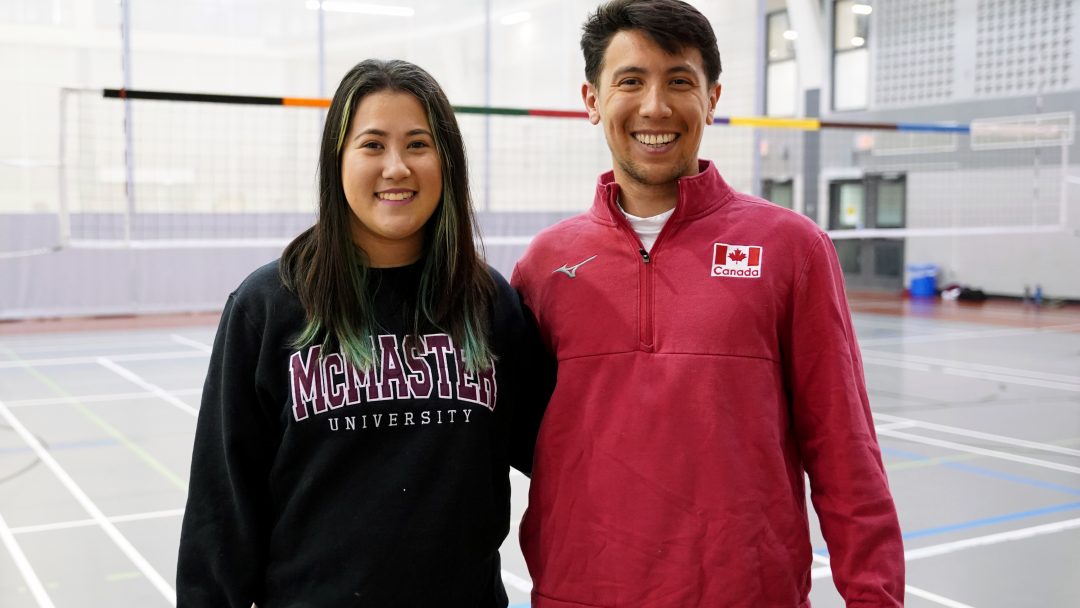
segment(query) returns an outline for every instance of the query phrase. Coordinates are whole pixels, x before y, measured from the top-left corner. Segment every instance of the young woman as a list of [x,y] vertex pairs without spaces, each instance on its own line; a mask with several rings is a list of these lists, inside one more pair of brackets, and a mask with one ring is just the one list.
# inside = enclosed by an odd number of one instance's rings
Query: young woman
[[439,85],[422,69],[406,62],[367,60],[354,67],[342,80],[329,110],[321,146],[319,175],[320,205],[317,223],[290,243],[280,260],[254,271],[229,298],[216,336],[197,426],[188,499],[181,537],[177,579],[179,606],[248,607],[432,606],[505,607],[498,549],[509,527],[508,462],[528,470],[536,423],[553,381],[553,365],[543,352],[529,314],[503,278],[485,265],[476,248],[463,142],[453,111]]

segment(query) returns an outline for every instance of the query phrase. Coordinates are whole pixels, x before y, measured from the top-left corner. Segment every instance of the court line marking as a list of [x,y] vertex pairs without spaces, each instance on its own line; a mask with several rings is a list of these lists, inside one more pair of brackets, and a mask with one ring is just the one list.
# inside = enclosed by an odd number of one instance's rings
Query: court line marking
[[174,341],[184,345],[190,346],[204,353],[212,353],[212,346],[177,334],[171,334],[170,338]]
[[[143,392],[121,393],[80,396],[40,398],[10,401],[6,403],[9,408],[16,408],[67,404],[73,399],[77,400],[82,403],[108,402],[156,398],[157,395],[148,391]],[[168,391],[175,396],[199,395],[202,391],[201,387]]]
[[[41,371],[33,367],[28,367],[26,372],[58,394],[65,397],[68,405],[76,410],[97,427],[118,441],[148,466],[177,488],[186,494],[188,489],[186,478],[182,478],[176,474],[129,438],[123,433],[96,414],[88,407],[70,395],[50,378]],[[10,357],[18,356],[0,343],[0,352],[4,352]]]
[[974,371],[950,367],[935,369],[927,364],[881,358],[872,355],[868,356],[864,355],[862,359],[864,363],[892,367],[896,367],[926,372],[939,371],[944,374],[1016,384],[1061,390],[1072,392],[1080,392],[1080,382],[1076,383],[1053,382],[1021,376],[1014,376]]
[[[1044,332],[1063,331],[1069,331],[1080,328],[1080,324],[1067,324],[1040,327],[1032,329],[1026,328],[1003,329],[979,331],[964,331],[948,333],[925,334],[910,336],[902,336],[858,339],[860,346],[873,345],[888,345],[948,341],[967,339],[976,339],[1033,335]],[[863,322],[856,317],[856,326]]]
[[532,590],[532,582],[508,571],[502,568],[501,572],[503,581],[518,590],[529,594]]
[[[17,527],[10,530],[12,534],[24,534],[77,528],[95,525],[96,521],[88,519],[46,524],[41,524]],[[108,521],[114,523],[121,523],[178,517],[183,515],[184,509],[174,509],[109,517]]]
[[54,608],[53,604],[32,567],[15,538],[2,515],[0,513],[0,538],[11,556],[32,594],[41,608]]
[[894,455],[908,460],[908,463],[889,463],[888,470],[891,475],[894,471],[910,469],[914,466],[937,466],[997,480],[1021,484],[1066,494],[1070,496],[1080,496],[1080,488],[1036,479],[1014,474],[967,464],[963,461],[984,458],[980,455],[970,454],[963,454],[941,457],[929,457],[882,444],[881,449],[883,454]]
[[1071,384],[1051,382],[1027,378],[1005,376],[983,372],[974,371],[951,368],[947,368],[942,370],[944,374],[980,379],[1046,388],[1062,390],[1073,392],[1080,392],[1080,383],[1076,384]]
[[1010,376],[1080,385],[1080,376],[1065,374],[1042,372],[1024,369],[952,360],[926,356],[895,353],[887,351],[862,350],[864,356],[869,355],[875,358],[918,363],[949,369],[955,369],[967,371],[983,372],[1005,376]]
[[916,539],[949,534],[963,530],[968,530],[1001,524],[1007,522],[1018,521],[1066,512],[1074,512],[1080,509],[1080,502],[1071,502],[1017,512],[1008,513],[912,531],[904,532],[902,535],[905,542]]
[[67,473],[52,456],[0,400],[0,415],[35,452],[42,463],[48,467],[65,487],[109,537],[143,574],[147,579],[165,598],[172,606],[176,605],[176,592],[130,542],[119,531],[74,480]]
[[168,342],[169,332],[155,334],[133,333],[123,330],[99,332],[95,330],[87,332],[54,334],[47,334],[55,339],[47,339],[41,334],[24,334],[35,338],[31,340],[12,340],[13,336],[0,335],[7,346],[17,349],[19,356],[23,358],[36,353],[54,353],[61,350],[66,356],[77,356],[83,352],[91,352],[97,355],[105,355],[101,349],[118,349],[122,352],[129,352],[134,347],[150,349],[163,348],[163,342]]
[[974,608],[973,606],[954,600],[945,597],[911,585],[905,585],[905,591],[907,594],[914,595],[935,603],[952,608]]
[[[1055,522],[955,541],[904,551],[905,563],[949,554],[973,548],[990,546],[1002,543],[1028,539],[1080,528],[1080,518]],[[831,570],[827,567],[812,569],[811,574],[812,579],[817,580],[831,575]],[[826,557],[814,553],[813,560],[826,565],[830,562]]]
[[[81,365],[94,364],[100,356],[91,355],[87,356],[54,358],[46,359],[20,359],[12,361],[0,361],[0,369],[56,366],[71,365]],[[189,349],[182,351],[170,351],[125,355],[109,355],[109,360],[126,362],[131,361],[143,361],[207,357],[206,353]]]
[[[950,608],[974,608],[974,607],[905,583],[905,593],[917,596]],[[812,554],[813,561],[823,564],[824,567],[811,569],[811,576],[812,580],[817,580],[822,578],[831,577],[831,563],[828,557],[817,554]]]
[[1080,475],[1080,467],[1076,467],[1045,460],[1028,457],[1005,452],[972,446],[949,441],[926,437],[905,432],[883,429],[878,431],[878,434],[898,439],[982,455],[988,457],[1017,462],[1054,470]]
[[980,439],[1021,447],[1080,457],[1080,450],[989,433],[900,417],[882,413],[874,413],[873,418],[885,420],[891,423],[880,427],[889,430],[894,430],[898,428],[891,425],[905,424],[909,426]]
[[96,362],[102,366],[152,393],[168,403],[189,414],[194,417],[198,417],[198,410],[194,408],[157,385],[153,384],[131,371],[115,363],[110,359],[103,357],[97,357]]
[[914,427],[917,426],[917,421],[911,420],[898,420],[898,421],[881,424],[875,424],[875,429],[879,431],[882,430],[894,430]]
[[1027,539],[1062,532],[1080,527],[1080,518],[1061,521],[971,538],[914,549],[905,552],[905,561],[910,561],[945,555],[958,551],[976,547],[988,546],[1000,543]]

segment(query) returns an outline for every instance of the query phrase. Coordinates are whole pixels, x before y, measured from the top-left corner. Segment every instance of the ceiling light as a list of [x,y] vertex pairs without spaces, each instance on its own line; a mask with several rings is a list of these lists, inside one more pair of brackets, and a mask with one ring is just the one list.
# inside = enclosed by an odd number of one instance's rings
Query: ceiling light
[[783,32],[783,38],[790,41],[797,40],[798,36],[797,32],[789,29]]
[[310,10],[317,10],[321,9],[326,12],[349,13],[387,16],[410,17],[414,16],[415,10],[410,7],[357,3],[345,1],[325,0],[307,0],[306,8]]
[[862,47],[865,43],[865,39],[862,37],[856,36],[851,38],[851,43],[853,47]]
[[873,6],[866,4],[853,4],[851,7],[851,11],[858,15],[870,15],[873,10]]

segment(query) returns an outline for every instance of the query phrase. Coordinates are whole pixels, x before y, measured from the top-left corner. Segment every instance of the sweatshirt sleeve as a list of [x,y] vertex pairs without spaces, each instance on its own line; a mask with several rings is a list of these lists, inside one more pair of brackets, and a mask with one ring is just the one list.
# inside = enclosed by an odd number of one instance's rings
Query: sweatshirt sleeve
[[203,392],[194,441],[188,497],[182,526],[177,571],[177,598],[179,607],[230,607],[247,608],[261,599],[266,566],[270,521],[269,476],[278,439],[274,420],[261,408],[257,393],[256,378],[262,338],[238,304],[234,293],[226,304],[215,339]]
[[821,232],[794,287],[784,358],[795,432],[802,459],[810,480],[811,496],[828,547],[834,583],[848,606],[903,606],[905,561],[900,529],[875,434],[860,356],[845,295],[843,277],[832,242]]
[[[522,295],[517,289],[510,288],[511,296],[515,305],[517,333],[510,363],[515,374],[514,385],[515,400],[511,424],[509,456],[511,465],[526,475],[531,476],[534,451],[539,428],[556,381],[556,362],[546,349],[541,339],[535,316],[523,300]],[[520,278],[516,267],[511,285]]]

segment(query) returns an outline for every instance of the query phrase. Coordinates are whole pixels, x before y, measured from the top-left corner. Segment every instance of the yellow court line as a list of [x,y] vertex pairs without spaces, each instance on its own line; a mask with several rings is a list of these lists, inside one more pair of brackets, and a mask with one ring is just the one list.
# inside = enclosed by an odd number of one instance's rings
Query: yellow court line
[[[886,465],[887,471],[896,471],[934,466],[946,463],[961,462],[986,458],[985,455],[966,453],[957,455],[937,457],[914,461],[905,459],[905,462]],[[1067,447],[1080,445],[1080,437],[1064,439],[1053,441],[1045,441],[1044,443],[1061,447]]]
[[[27,366],[25,370],[51,389],[69,405],[78,411],[90,421],[133,453],[147,465],[180,490],[186,493],[188,488],[187,481],[182,477],[177,475],[148,452],[135,443],[120,431],[98,416],[76,397],[67,392],[52,380],[33,367]],[[0,345],[0,351],[4,352],[9,359],[21,361],[21,358],[5,346]]]

